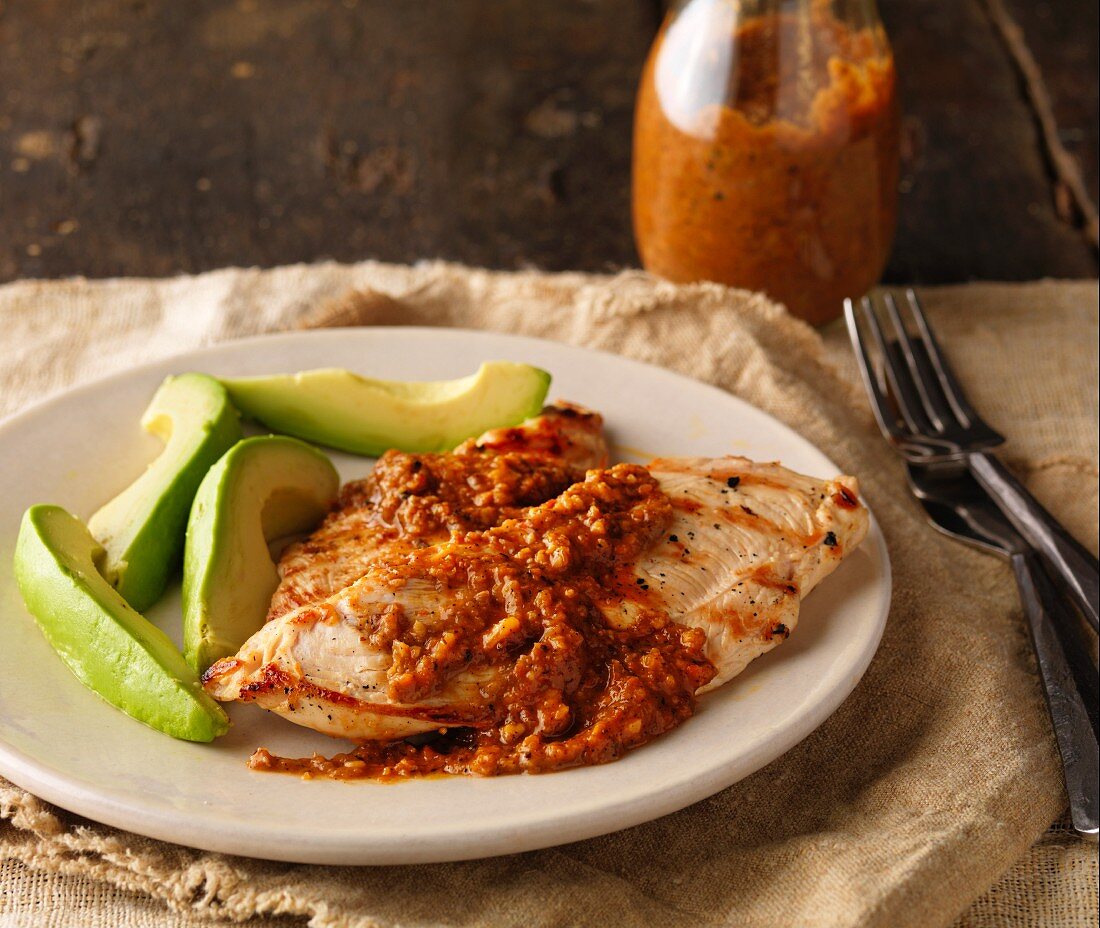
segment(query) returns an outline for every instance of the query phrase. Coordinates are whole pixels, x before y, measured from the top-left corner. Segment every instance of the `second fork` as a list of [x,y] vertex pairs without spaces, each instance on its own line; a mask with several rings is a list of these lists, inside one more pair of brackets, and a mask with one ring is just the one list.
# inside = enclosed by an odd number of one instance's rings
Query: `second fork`
[[[875,417],[885,437],[910,463],[956,461],[965,463],[1016,529],[1041,555],[1052,575],[1058,578],[1094,630],[1100,630],[1100,565],[988,450],[1005,441],[972,407],[943,352],[914,290],[906,290],[906,310],[917,332],[912,333],[895,298],[888,292],[881,298],[893,337],[887,335],[874,303],[868,295],[857,301],[845,300],[846,321]],[[880,362],[877,368],[865,328]]]

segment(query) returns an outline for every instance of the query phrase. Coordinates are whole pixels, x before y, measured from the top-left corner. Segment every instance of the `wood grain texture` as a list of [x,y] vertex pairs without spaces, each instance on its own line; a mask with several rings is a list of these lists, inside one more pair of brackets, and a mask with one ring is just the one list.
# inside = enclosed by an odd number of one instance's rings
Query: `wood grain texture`
[[632,261],[628,211],[629,136],[635,74],[657,23],[654,8],[629,0],[551,2],[435,0],[328,3],[308,0],[95,2],[23,2],[2,9],[0,71],[6,113],[0,131],[3,166],[0,208],[7,220],[0,236],[0,277],[71,274],[166,274],[230,264],[274,264],[327,257],[349,260],[369,256],[400,261],[435,256],[508,267],[534,261],[552,267],[598,267]]
[[[342,0],[188,0],[0,0],[0,281],[25,276],[165,275],[225,266],[371,257],[399,261],[438,257],[497,267],[600,270],[636,264],[629,219],[630,125],[636,80],[660,13],[655,0]],[[1057,213],[1052,183],[1020,81],[977,0],[883,0],[883,13],[897,49],[908,122],[901,225],[888,279],[920,282],[1095,275],[1096,254]],[[1096,18],[1092,0],[1060,0],[1056,15],[1020,16],[1025,29],[1044,35],[1036,53],[1083,161],[1095,145],[1096,30],[1075,32],[1065,23]]]
[[[978,279],[1024,280],[1045,277],[1085,277],[1097,274],[1096,255],[1080,233],[1057,215],[1053,187],[1034,116],[1021,87],[1018,74],[980,0],[945,3],[933,0],[884,1],[882,14],[894,45],[905,114],[901,206],[902,221],[886,277],[890,280],[934,283]],[[1084,6],[1076,0],[1064,0],[1063,7]]]
[[1095,249],[1100,245],[1100,215],[1096,204],[1100,203],[1097,122],[1098,92],[1096,80],[1081,81],[1081,75],[1097,73],[1097,36],[1100,32],[1100,8],[1095,3],[1085,10],[1083,19],[1066,19],[1049,3],[1022,3],[1017,0],[984,0],[1015,62],[1043,135],[1049,169],[1055,178],[1055,202],[1059,217],[1080,227]]
[[1098,36],[1100,32],[1100,4],[1044,0],[1007,0],[1006,5],[1024,32],[1028,45],[1042,70],[1045,82],[1053,101],[1055,116],[1060,128],[1062,142],[1078,161],[1090,196],[1094,203],[1100,202],[1100,141],[1097,116],[1100,99],[1097,80],[1098,64]]

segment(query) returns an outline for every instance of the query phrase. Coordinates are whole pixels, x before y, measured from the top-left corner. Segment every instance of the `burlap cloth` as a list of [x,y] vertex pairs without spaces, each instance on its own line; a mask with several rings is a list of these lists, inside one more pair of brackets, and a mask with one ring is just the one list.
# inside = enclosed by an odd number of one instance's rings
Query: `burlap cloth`
[[[895,578],[892,612],[880,650],[857,690],[823,727],[764,771],[684,811],[624,832],[564,847],[499,859],[435,866],[361,869],[294,866],[210,854],[141,838],[77,819],[0,780],[0,911],[5,925],[93,926],[195,925],[213,919],[257,917],[267,924],[328,926],[531,925],[943,926],[961,917],[963,925],[1097,925],[1096,851],[1055,828],[1065,806],[1056,757],[1010,573],[998,560],[943,540],[926,527],[904,487],[901,466],[876,433],[837,327],[821,337],[761,298],[712,286],[674,287],[633,272],[614,277],[490,273],[437,264],[407,268],[370,264],[220,272],[165,281],[17,283],[0,289],[0,414],[73,384],[142,361],[233,337],[293,327],[353,286],[366,292],[337,305],[338,318],[356,324],[456,325],[523,332],[619,352],[719,384],[789,423],[859,478],[889,542]],[[1097,288],[1093,283],[1042,283],[1023,286],[977,285],[926,291],[926,301],[978,406],[1011,440],[1004,454],[1042,500],[1094,549],[1097,541]]]

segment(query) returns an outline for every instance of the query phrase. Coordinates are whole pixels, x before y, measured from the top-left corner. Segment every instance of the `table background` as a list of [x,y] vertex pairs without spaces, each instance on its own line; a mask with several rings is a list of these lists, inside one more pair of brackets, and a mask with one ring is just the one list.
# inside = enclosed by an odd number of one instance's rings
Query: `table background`
[[[628,209],[631,111],[640,66],[663,13],[661,0],[161,0],[0,0],[0,281],[23,277],[168,275],[230,265],[274,265],[325,258],[408,261],[437,256],[489,267],[603,270],[635,264]],[[921,283],[1096,276],[1098,256],[1050,143],[1076,159],[1087,197],[1097,202],[1097,5],[1095,0],[881,0],[879,6],[896,49],[905,119],[900,228],[886,280]],[[1029,54],[1042,73],[1027,80]]]
[[[169,275],[226,266],[372,257],[403,262],[436,256],[489,267],[606,270],[637,264],[629,226],[630,125],[634,91],[644,55],[663,15],[662,0],[172,0],[0,0],[0,282],[26,277]],[[1098,201],[1097,136],[1098,9],[1095,0],[879,0],[895,48],[905,110],[900,225],[886,280],[923,283],[1097,276],[1099,260],[1087,210]],[[1068,901],[1058,882],[1069,866],[1094,871],[1096,860],[1056,828],[959,923],[1063,924]],[[0,888],[0,924],[41,926],[44,910],[68,927],[79,910],[90,924],[114,927],[118,891],[102,886],[102,898],[89,896],[87,886],[42,875],[38,893],[14,900]],[[128,925],[182,925],[191,921],[135,896]],[[1032,901],[1027,913],[1007,916],[1022,893]],[[8,878],[22,866],[8,860]]]

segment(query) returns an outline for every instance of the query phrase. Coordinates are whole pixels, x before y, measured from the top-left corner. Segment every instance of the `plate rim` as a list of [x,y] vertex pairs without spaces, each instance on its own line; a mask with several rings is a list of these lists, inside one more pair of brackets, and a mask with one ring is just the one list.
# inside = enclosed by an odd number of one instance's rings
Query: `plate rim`
[[[406,834],[404,851],[388,855],[385,860],[360,861],[359,865],[387,865],[468,860],[541,849],[606,834],[655,820],[715,794],[772,762],[817,730],[855,690],[878,650],[888,618],[893,586],[892,567],[885,538],[869,506],[870,524],[865,544],[876,566],[876,629],[851,661],[848,679],[812,706],[774,740],[764,742],[747,755],[707,769],[703,775],[675,783],[656,801],[649,795],[599,799],[591,809],[571,810],[569,818],[544,817],[534,823],[525,823],[524,839],[518,848],[515,834],[500,825],[491,826],[487,834],[473,833],[463,825],[450,834],[468,839],[448,853],[436,847],[445,830],[436,830],[429,841]],[[211,851],[278,861],[345,865],[360,850],[365,837],[356,831],[357,840],[324,832],[310,840],[297,840],[295,846],[284,851],[276,844],[257,853],[257,842],[274,839],[278,828],[253,829],[250,838],[221,840],[167,807],[147,807],[96,791],[47,763],[29,756],[0,737],[0,773],[21,788],[59,807],[112,827],[127,830],[155,839]],[[720,387],[654,364],[599,349],[523,334],[454,327],[408,326],[355,326],[271,332],[214,342],[127,367],[60,390],[0,419],[0,440],[22,422],[47,412],[54,406],[121,381],[201,355],[224,352],[258,343],[292,342],[304,338],[331,338],[352,333],[356,336],[485,337],[536,343],[624,363],[644,374],[689,383],[715,395],[722,402],[742,403],[768,419],[785,438],[810,447],[839,474],[841,469],[820,448],[771,413]]]

